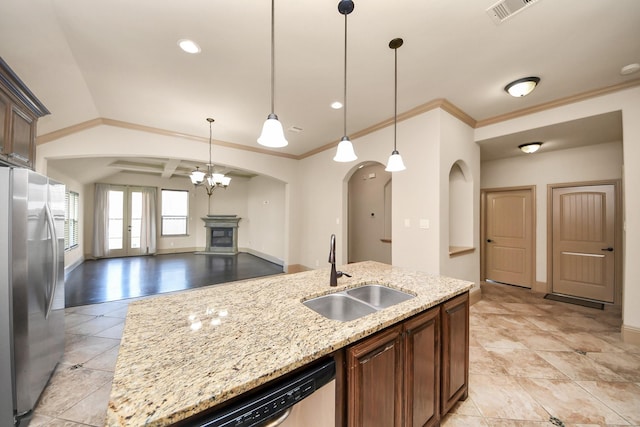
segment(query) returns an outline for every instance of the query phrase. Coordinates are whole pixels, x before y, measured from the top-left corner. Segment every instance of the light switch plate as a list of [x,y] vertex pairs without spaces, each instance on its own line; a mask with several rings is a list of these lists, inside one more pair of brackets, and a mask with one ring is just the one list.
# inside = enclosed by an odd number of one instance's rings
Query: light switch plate
[[419,227],[422,229],[429,229],[430,227],[430,221],[427,219],[420,219]]

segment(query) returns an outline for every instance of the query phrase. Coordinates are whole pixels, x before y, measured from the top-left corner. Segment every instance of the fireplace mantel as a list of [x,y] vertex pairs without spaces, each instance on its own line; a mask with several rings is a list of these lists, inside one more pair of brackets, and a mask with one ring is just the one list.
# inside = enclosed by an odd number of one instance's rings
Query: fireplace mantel
[[202,254],[219,254],[234,255],[238,253],[238,224],[241,218],[236,215],[208,215],[202,218],[206,231],[206,247]]

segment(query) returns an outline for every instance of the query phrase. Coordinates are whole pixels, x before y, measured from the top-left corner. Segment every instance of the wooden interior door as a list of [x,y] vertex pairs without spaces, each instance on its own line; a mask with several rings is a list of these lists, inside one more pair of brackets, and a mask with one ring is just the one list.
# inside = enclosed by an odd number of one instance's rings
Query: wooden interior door
[[553,220],[552,239],[553,267],[552,286],[553,292],[573,296],[607,302],[614,302],[615,258],[615,224],[616,212],[615,187],[612,183],[605,185],[592,185],[576,187],[556,188],[552,189],[552,210]]
[[518,189],[516,190],[493,191],[486,193],[485,217],[486,221],[485,262],[485,275],[488,280],[532,288],[534,265],[533,258],[533,242],[534,238],[533,221],[533,195],[531,189]]

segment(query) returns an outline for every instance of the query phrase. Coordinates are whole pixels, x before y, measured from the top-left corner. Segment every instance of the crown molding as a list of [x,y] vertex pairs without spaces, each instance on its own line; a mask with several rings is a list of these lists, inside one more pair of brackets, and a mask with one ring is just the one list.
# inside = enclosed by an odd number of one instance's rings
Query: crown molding
[[582,101],[588,99],[626,89],[640,85],[640,79],[636,79],[630,81],[590,91],[584,92],[580,94],[570,96],[534,106],[514,111],[513,112],[477,121],[475,127],[477,128],[490,125],[528,115],[539,112]]
[[[40,145],[98,126],[110,126],[137,131],[145,132],[165,136],[174,137],[207,143],[209,142],[208,138],[177,132],[138,124],[106,118],[98,118],[87,121],[52,132],[36,137],[36,144]],[[295,159],[297,160],[300,156],[284,153],[274,152],[269,150],[218,140],[213,140],[213,144],[219,146],[248,151],[280,157]]]
[[[598,89],[567,97],[482,120],[476,120],[459,108],[444,98],[435,99],[397,115],[397,122],[403,121],[435,109],[441,109],[473,128],[478,128],[566,105],[640,85],[640,79],[635,79],[627,82]],[[202,142],[208,142],[207,138],[107,118],[96,118],[36,137],[37,146],[98,126],[105,125],[166,136],[182,138]],[[304,159],[337,146],[340,140],[336,140],[299,155],[283,153],[251,146],[223,141],[214,140],[214,145],[297,160]],[[393,117],[351,134],[350,138],[354,140],[395,124]]]

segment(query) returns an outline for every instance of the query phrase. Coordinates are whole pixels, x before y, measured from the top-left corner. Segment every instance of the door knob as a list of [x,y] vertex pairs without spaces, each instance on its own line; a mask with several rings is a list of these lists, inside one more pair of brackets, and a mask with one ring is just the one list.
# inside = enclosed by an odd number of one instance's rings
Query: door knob
[[491,243],[494,241],[490,239],[485,240],[488,242],[486,243]]
[[600,249],[603,251],[607,251],[611,252],[614,251],[614,248],[610,247],[606,247],[608,248],[604,248]]

